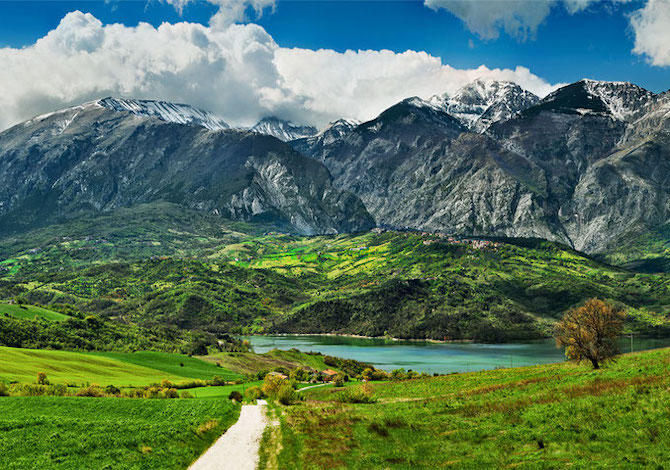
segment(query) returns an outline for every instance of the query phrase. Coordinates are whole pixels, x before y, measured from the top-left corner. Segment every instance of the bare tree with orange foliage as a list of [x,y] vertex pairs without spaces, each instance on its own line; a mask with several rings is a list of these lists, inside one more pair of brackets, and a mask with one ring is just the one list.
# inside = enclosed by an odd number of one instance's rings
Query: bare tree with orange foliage
[[556,340],[557,346],[566,348],[565,354],[569,359],[579,361],[585,360],[590,361],[594,369],[598,369],[603,362],[620,353],[617,338],[621,335],[626,312],[596,298],[589,300],[581,307],[569,310],[558,324],[556,328]]

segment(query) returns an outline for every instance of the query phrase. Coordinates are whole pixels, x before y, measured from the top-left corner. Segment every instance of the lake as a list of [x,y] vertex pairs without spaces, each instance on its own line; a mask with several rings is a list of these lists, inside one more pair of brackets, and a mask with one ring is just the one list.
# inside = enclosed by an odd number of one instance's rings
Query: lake
[[[274,349],[288,349],[295,348],[305,352],[314,351],[333,356],[352,359],[373,364],[378,368],[388,371],[400,368],[422,372],[437,373],[463,372],[508,367],[525,366],[565,361],[563,351],[556,348],[553,340],[534,342],[495,344],[463,343],[438,343],[418,341],[400,341],[372,338],[356,338],[340,336],[300,335],[274,335],[270,336],[247,336],[242,338],[251,342],[255,352],[262,353]],[[633,338],[633,349],[637,351],[670,346],[670,338]],[[630,337],[622,338],[621,345],[622,352],[629,352],[631,348]]]

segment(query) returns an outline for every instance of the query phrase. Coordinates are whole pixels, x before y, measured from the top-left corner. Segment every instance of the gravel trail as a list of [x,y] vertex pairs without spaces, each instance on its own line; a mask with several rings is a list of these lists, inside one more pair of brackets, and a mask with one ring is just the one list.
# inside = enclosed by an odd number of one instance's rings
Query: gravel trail
[[256,405],[246,405],[242,406],[238,421],[232,426],[202,455],[191,466],[188,470],[255,470],[259,457],[258,453],[261,438],[268,423],[266,416],[265,409],[267,403],[263,400],[258,400]]

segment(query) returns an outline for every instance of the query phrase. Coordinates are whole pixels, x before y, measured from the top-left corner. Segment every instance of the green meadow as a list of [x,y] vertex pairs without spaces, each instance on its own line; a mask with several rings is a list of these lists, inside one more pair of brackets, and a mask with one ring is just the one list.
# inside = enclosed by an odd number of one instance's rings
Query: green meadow
[[242,393],[250,387],[262,385],[263,381],[259,380],[240,384],[218,386],[198,387],[187,390],[195,398],[211,398],[228,399],[229,394],[233,391],[238,391]]
[[202,360],[184,355],[148,351],[132,353],[106,353],[42,350],[0,347],[0,381],[9,382],[34,382],[38,372],[44,372],[52,383],[74,384],[78,385],[93,383],[103,386],[111,384],[123,387],[140,387],[166,380],[176,383],[197,379],[206,380],[219,376],[225,380],[235,380],[243,376]]
[[341,404],[342,391],[329,387],[305,390],[307,401],[281,409],[281,425],[279,434],[265,433],[263,456],[274,448],[281,448],[277,458],[263,459],[263,468],[309,469],[336,468],[567,468],[665,468],[670,458],[670,429],[667,425],[670,415],[670,348],[624,355],[601,370],[592,370],[590,366],[567,363],[512,369],[506,369],[359,386],[366,388],[376,402],[364,404]]
[[242,377],[242,375],[235,373],[230,370],[200,359],[184,355],[150,351],[139,351],[132,353],[102,352],[93,354],[118,360],[123,362],[153,369],[170,375],[188,378],[206,380],[211,379],[215,376],[219,376],[226,380],[234,380]]
[[57,312],[33,305],[19,305],[0,303],[0,315],[6,314],[17,318],[26,319],[32,319],[39,318],[51,321],[62,321],[72,317],[58,312]]
[[0,401],[0,468],[5,470],[44,469],[78,470],[83,469],[115,470],[122,469],[185,469],[231,425],[236,421],[240,408],[227,400],[180,400],[59,397],[2,397]]

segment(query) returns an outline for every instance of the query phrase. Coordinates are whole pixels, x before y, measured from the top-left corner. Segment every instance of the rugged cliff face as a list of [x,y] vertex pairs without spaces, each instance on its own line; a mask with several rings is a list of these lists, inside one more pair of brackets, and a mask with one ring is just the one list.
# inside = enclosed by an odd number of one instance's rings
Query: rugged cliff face
[[[537,236],[566,243],[586,252],[602,251],[624,235],[663,225],[670,218],[668,180],[670,165],[670,109],[667,96],[656,95],[632,84],[583,80],[560,89],[539,101],[523,94],[513,86],[474,84],[452,97],[435,98],[425,101],[415,98],[404,101],[384,112],[376,119],[355,128],[337,140],[305,146],[301,141],[294,142],[297,148],[324,163],[332,171],[336,186],[352,191],[360,197],[378,224],[474,235]],[[518,103],[514,111],[486,114],[502,103]],[[494,116],[483,125],[485,116]]]
[[[0,134],[0,232],[11,233],[88,213],[102,212],[146,202],[163,200],[241,220],[266,222],[291,231],[307,234],[353,231],[370,228],[373,222],[359,199],[350,193],[333,188],[328,170],[319,162],[306,158],[275,138],[245,131],[229,130],[210,131],[200,122],[180,123],[179,116],[143,111],[142,106],[129,109],[107,106],[108,99],[49,114],[18,125]],[[175,109],[151,104],[150,109]],[[202,114],[209,125],[215,120]]]

